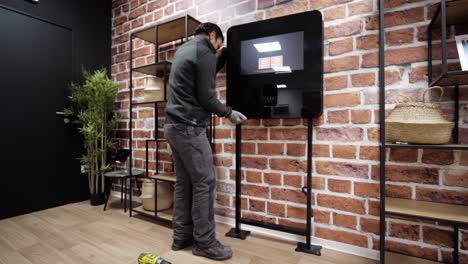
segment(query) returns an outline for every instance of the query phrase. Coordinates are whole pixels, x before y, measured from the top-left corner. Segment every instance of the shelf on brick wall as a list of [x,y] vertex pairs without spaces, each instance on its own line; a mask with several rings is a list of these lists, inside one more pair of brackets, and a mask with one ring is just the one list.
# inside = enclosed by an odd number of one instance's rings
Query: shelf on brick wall
[[162,78],[164,75],[164,70],[167,76],[169,74],[171,69],[172,63],[168,61],[162,61],[160,62],[133,68],[133,71],[148,75],[151,75]]
[[[446,24],[449,25],[465,24],[468,23],[468,0],[460,0],[456,1],[446,2]],[[441,18],[440,11],[434,19],[434,23],[438,25],[440,24],[440,20]]]
[[[139,31],[133,34],[135,36],[139,38],[152,43],[156,43],[159,45],[184,38],[185,38],[185,16],[172,20],[168,22],[164,22],[155,26]],[[201,23],[189,15],[187,15],[188,23],[188,37],[194,34],[196,27]],[[158,31],[157,40],[156,37],[156,31]]]
[[385,255],[385,263],[388,264],[435,264],[440,262],[436,262],[420,258],[413,257],[399,254],[390,252],[386,252]]
[[435,149],[446,149],[463,150],[468,149],[468,145],[460,144],[456,144],[436,145],[432,145],[412,144],[401,144],[391,143],[387,143],[384,145],[388,148],[416,148]]
[[155,179],[163,181],[174,182],[176,181],[176,179],[175,175],[171,174],[158,174],[156,175],[148,176],[148,178]]
[[468,223],[468,206],[447,204],[413,200],[393,198],[386,198],[385,207],[385,212],[390,214],[413,217],[423,218],[431,220],[440,221],[446,221],[454,223]]
[[468,84],[468,71],[449,71],[440,76],[434,81],[429,85],[432,86],[443,86],[460,85],[464,85]]

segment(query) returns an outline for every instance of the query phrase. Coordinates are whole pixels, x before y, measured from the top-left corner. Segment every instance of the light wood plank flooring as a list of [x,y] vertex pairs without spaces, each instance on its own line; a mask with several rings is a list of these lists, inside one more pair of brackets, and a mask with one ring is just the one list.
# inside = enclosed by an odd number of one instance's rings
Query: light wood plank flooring
[[[117,200],[111,202],[108,210],[104,213],[101,206],[92,208],[88,202],[77,203],[7,219],[0,220],[0,264],[28,264],[32,263],[55,264],[61,263],[68,264],[76,263],[105,264],[111,263],[136,264],[139,253],[146,252],[160,254],[174,264],[188,264],[221,263],[193,256],[190,249],[176,252],[170,250],[172,230],[166,226],[152,222],[142,217],[130,217],[124,213]],[[367,264],[376,262],[368,259],[324,249],[321,257],[294,252],[294,243],[261,236],[257,234],[253,234],[244,241],[223,236],[230,227],[218,223],[217,228],[218,237],[222,242],[232,246],[234,250],[234,257],[224,263],[261,264],[265,263],[302,264],[310,263],[323,264],[345,263],[350,264]]]

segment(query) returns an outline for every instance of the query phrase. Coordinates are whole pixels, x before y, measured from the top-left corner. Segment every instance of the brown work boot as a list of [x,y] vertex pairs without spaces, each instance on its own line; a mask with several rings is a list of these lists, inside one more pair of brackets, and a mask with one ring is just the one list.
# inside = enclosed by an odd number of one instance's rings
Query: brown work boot
[[208,247],[201,247],[197,245],[193,245],[192,251],[193,255],[200,256],[215,260],[226,260],[231,258],[233,253],[231,247],[222,245],[217,239],[216,241],[212,246]]

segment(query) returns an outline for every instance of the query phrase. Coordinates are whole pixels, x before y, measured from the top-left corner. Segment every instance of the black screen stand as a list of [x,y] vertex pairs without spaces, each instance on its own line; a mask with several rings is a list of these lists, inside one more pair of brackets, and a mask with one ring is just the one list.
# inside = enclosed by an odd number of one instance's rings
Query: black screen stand
[[236,125],[236,172],[235,177],[236,177],[235,216],[235,227],[230,230],[226,235],[226,236],[244,240],[250,233],[250,231],[241,230],[241,223],[279,231],[299,235],[303,235],[307,238],[305,243],[299,242],[295,250],[296,251],[320,256],[321,252],[322,246],[311,244],[311,227],[313,214],[311,201],[312,195],[311,187],[312,185],[312,140],[313,134],[312,119],[308,117],[307,122],[308,129],[307,148],[307,186],[302,187],[302,190],[307,197],[307,209],[306,230],[303,229],[286,226],[267,223],[259,221],[241,218],[241,139],[241,124]]

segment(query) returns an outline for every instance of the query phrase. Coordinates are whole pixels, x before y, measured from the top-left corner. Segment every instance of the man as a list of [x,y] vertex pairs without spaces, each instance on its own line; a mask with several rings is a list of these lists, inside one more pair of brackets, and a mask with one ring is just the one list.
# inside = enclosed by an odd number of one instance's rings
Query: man
[[206,134],[206,130],[212,113],[227,118],[233,123],[238,124],[247,118],[243,115],[218,101],[216,97],[215,90],[216,73],[223,67],[226,59],[226,49],[221,49],[224,39],[221,29],[213,23],[203,23],[197,27],[194,38],[181,46],[177,51],[173,60],[169,83],[171,91],[166,108],[166,123],[164,127],[165,134],[172,151],[176,177],[174,196],[173,225],[174,232],[172,250],[180,250],[193,245],[192,254],[218,260],[230,259],[232,255],[232,249],[221,244],[215,237],[214,209],[216,180],[213,169],[213,161],[211,148]]

